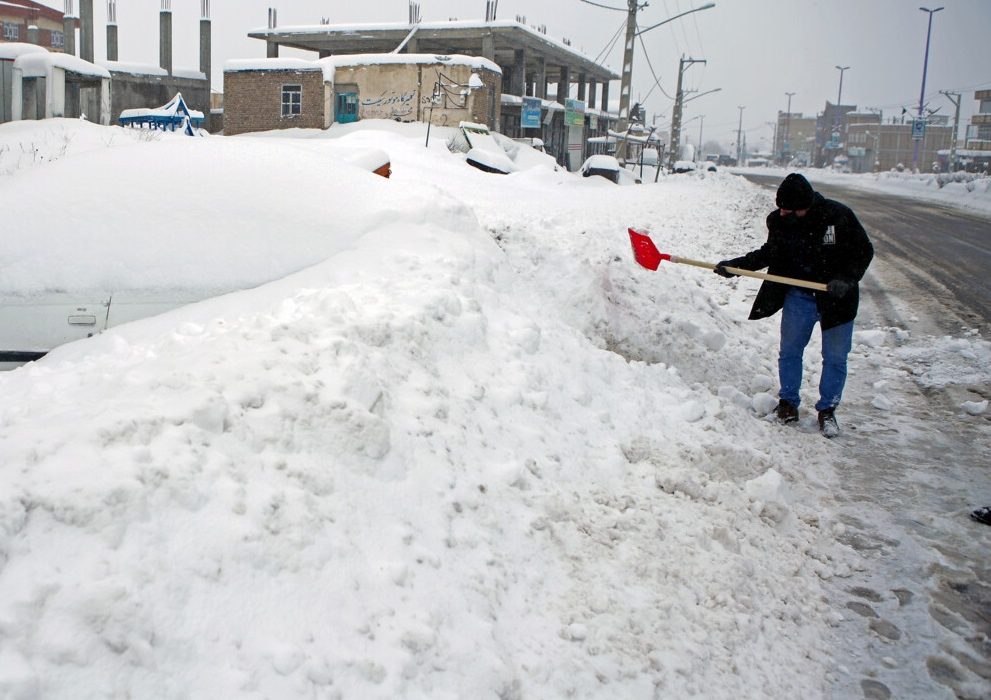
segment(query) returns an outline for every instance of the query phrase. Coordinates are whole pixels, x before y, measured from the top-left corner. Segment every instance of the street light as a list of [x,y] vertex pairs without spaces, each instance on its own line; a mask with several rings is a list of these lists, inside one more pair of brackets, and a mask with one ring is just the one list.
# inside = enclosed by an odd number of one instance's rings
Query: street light
[[[627,26],[623,65],[621,77],[620,111],[616,131],[622,133],[628,129],[628,123],[632,77],[633,51],[635,38],[655,28],[679,18],[692,13],[713,8],[716,4],[711,2],[676,15],[640,31],[637,30],[636,13],[647,5],[639,0],[627,0]],[[616,156],[625,163],[626,142],[624,141],[618,146]],[[581,0],[588,4],[609,9],[619,10],[620,8],[610,7],[596,3],[591,0]]]
[[790,124],[791,102],[792,97],[798,93],[792,92],[787,92],[785,93],[788,98],[788,105],[786,115],[786,121],[785,130],[782,147],[782,161],[785,161],[789,153]]
[[[920,6],[920,10],[928,13],[928,26],[925,52],[922,83],[918,108],[917,120],[921,120],[923,116],[925,90],[928,62],[933,14],[944,9],[944,7],[940,7],[933,10]],[[913,139],[914,143],[913,166],[913,171],[917,171],[920,138],[916,134],[916,129],[913,124]]]
[[842,66],[836,65],[835,67],[840,70],[839,91],[838,90],[837,106],[843,103],[841,99],[844,72],[850,68],[850,66]]
[[737,140],[737,167],[741,167],[742,153],[742,116],[745,106],[738,106],[739,112],[739,122]]

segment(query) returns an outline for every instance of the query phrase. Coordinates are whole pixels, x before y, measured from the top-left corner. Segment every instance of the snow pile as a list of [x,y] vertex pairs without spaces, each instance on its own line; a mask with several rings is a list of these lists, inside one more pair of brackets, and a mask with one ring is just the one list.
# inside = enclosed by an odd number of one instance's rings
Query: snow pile
[[[818,182],[865,190],[912,197],[918,199],[964,207],[991,213],[991,178],[986,175],[969,175],[963,181],[959,174],[913,173],[892,171],[888,172],[851,174],[837,172],[830,169],[803,168],[796,170],[807,177],[814,184]],[[783,177],[794,170],[791,169],[762,167],[753,169],[741,168],[732,168],[733,173],[755,172],[764,175],[779,175]]]
[[[831,614],[820,580],[848,574],[845,550],[834,542],[830,516],[810,493],[833,479],[828,443],[760,421],[752,408],[772,387],[774,325],[743,322],[755,286],[673,266],[650,273],[632,264],[626,226],[646,227],[662,249],[701,259],[748,248],[764,233],[751,227],[766,202],[738,177],[672,178],[660,186],[598,187],[575,175],[538,167],[501,177],[477,171],[442,146],[423,149],[423,134],[382,125],[329,132],[348,148],[371,146],[388,151],[395,171],[390,181],[327,160],[336,140],[319,136],[179,140],[84,153],[9,176],[2,197],[65,193],[51,212],[18,225],[49,244],[87,241],[45,278],[72,288],[108,281],[194,282],[203,273],[230,285],[302,268],[289,277],[118,328],[0,377],[0,687],[3,697],[547,697],[822,696],[829,659]],[[34,281],[42,252],[24,236],[0,252],[13,280]],[[135,183],[151,164],[173,174],[153,195],[140,186],[108,202],[102,173]],[[119,245],[119,267],[84,257],[90,245]],[[71,207],[77,217],[71,232],[42,233]]]

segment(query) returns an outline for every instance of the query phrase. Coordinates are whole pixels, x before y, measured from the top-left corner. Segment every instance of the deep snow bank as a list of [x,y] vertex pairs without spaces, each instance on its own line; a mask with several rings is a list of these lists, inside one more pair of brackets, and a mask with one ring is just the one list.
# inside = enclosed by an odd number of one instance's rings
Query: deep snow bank
[[[769,387],[766,327],[744,326],[737,313],[748,291],[681,268],[651,274],[631,266],[625,227],[645,224],[677,252],[704,258],[760,235],[741,226],[762,203],[734,178],[671,180],[657,186],[614,188],[541,168],[499,178],[471,169],[455,156],[400,135],[361,130],[345,137],[352,145],[371,140],[390,151],[396,176],[382,185],[342,177],[336,197],[358,211],[346,245],[321,251],[326,260],[280,281],[127,326],[61,349],[0,381],[0,691],[11,697],[289,697],[655,697],[818,696],[824,683],[830,615],[818,580],[846,571],[828,519],[804,496],[831,476],[822,442],[760,422],[753,411]],[[323,230],[328,205],[301,182],[323,181],[322,139],[225,139],[210,178],[241,187],[241,171],[259,152],[300,172],[267,185],[307,236]],[[220,238],[234,240],[242,196],[215,188],[210,224]],[[158,232],[179,216],[151,198],[136,197],[131,214]],[[152,151],[142,148],[98,155],[117,169],[145,167]],[[199,157],[195,144],[160,144],[153,161]],[[45,169],[54,183],[74,171],[66,163]],[[379,192],[388,192],[388,217],[379,210]],[[231,257],[214,258],[219,275]]]

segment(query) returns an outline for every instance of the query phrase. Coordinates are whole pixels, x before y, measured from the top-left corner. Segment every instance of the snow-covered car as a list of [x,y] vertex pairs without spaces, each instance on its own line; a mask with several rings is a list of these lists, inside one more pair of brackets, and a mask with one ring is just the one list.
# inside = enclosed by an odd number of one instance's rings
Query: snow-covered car
[[[113,147],[106,144],[131,138],[130,131],[104,129],[78,120],[46,120],[37,123],[17,122],[2,125],[9,142],[16,143],[22,132],[41,145],[71,143],[90,150],[56,165],[78,174],[78,186],[65,207],[46,206],[46,171],[37,167],[7,178],[0,200],[9,206],[12,201],[28,202],[0,233],[0,371],[40,358],[58,346],[92,336],[105,330],[212,297],[268,283],[318,262],[347,244],[356,214],[329,207],[320,196],[309,207],[281,205],[284,190],[266,185],[266,176],[287,163],[283,151],[262,140],[247,139],[247,143],[217,139],[155,142],[134,137],[140,148]],[[381,177],[360,177],[362,170],[387,178],[391,168],[389,153],[376,147],[330,142],[322,149],[301,150],[292,156],[307,168],[280,177],[295,184],[284,191],[346,191],[353,212],[377,209],[388,185]],[[156,164],[170,172],[208,170],[222,174],[207,184],[188,176],[173,186],[176,199],[156,195],[153,189],[128,192],[125,203],[108,212],[101,183],[112,174],[129,178],[149,167],[147,154],[156,154]],[[211,218],[217,201],[236,198],[241,218],[220,224]],[[72,226],[61,225],[66,210],[72,210]],[[137,210],[155,213],[149,220],[138,220]],[[318,182],[303,173],[320,172]],[[295,147],[293,140],[285,140],[282,149]],[[101,176],[86,179],[94,171]]]
[[618,184],[620,180],[620,175],[621,167],[618,161],[614,156],[600,154],[591,156],[584,162],[580,169],[583,177],[599,176]]
[[717,166],[713,163],[709,163],[705,169],[709,172],[717,172]]
[[680,160],[675,162],[673,169],[673,173],[688,173],[695,172],[696,168],[695,162],[690,161],[686,161]]

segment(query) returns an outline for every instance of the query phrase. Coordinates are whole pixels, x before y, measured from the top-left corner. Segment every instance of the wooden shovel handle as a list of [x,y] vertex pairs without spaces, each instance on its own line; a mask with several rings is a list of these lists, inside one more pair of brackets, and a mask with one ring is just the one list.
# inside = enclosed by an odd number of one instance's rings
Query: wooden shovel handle
[[[733,274],[756,278],[783,284],[811,289],[824,292],[828,290],[826,284],[775,275],[732,267],[725,267],[726,271]],[[695,260],[672,255],[669,260],[674,263],[685,264],[712,270],[717,267],[715,264],[707,262]]]

